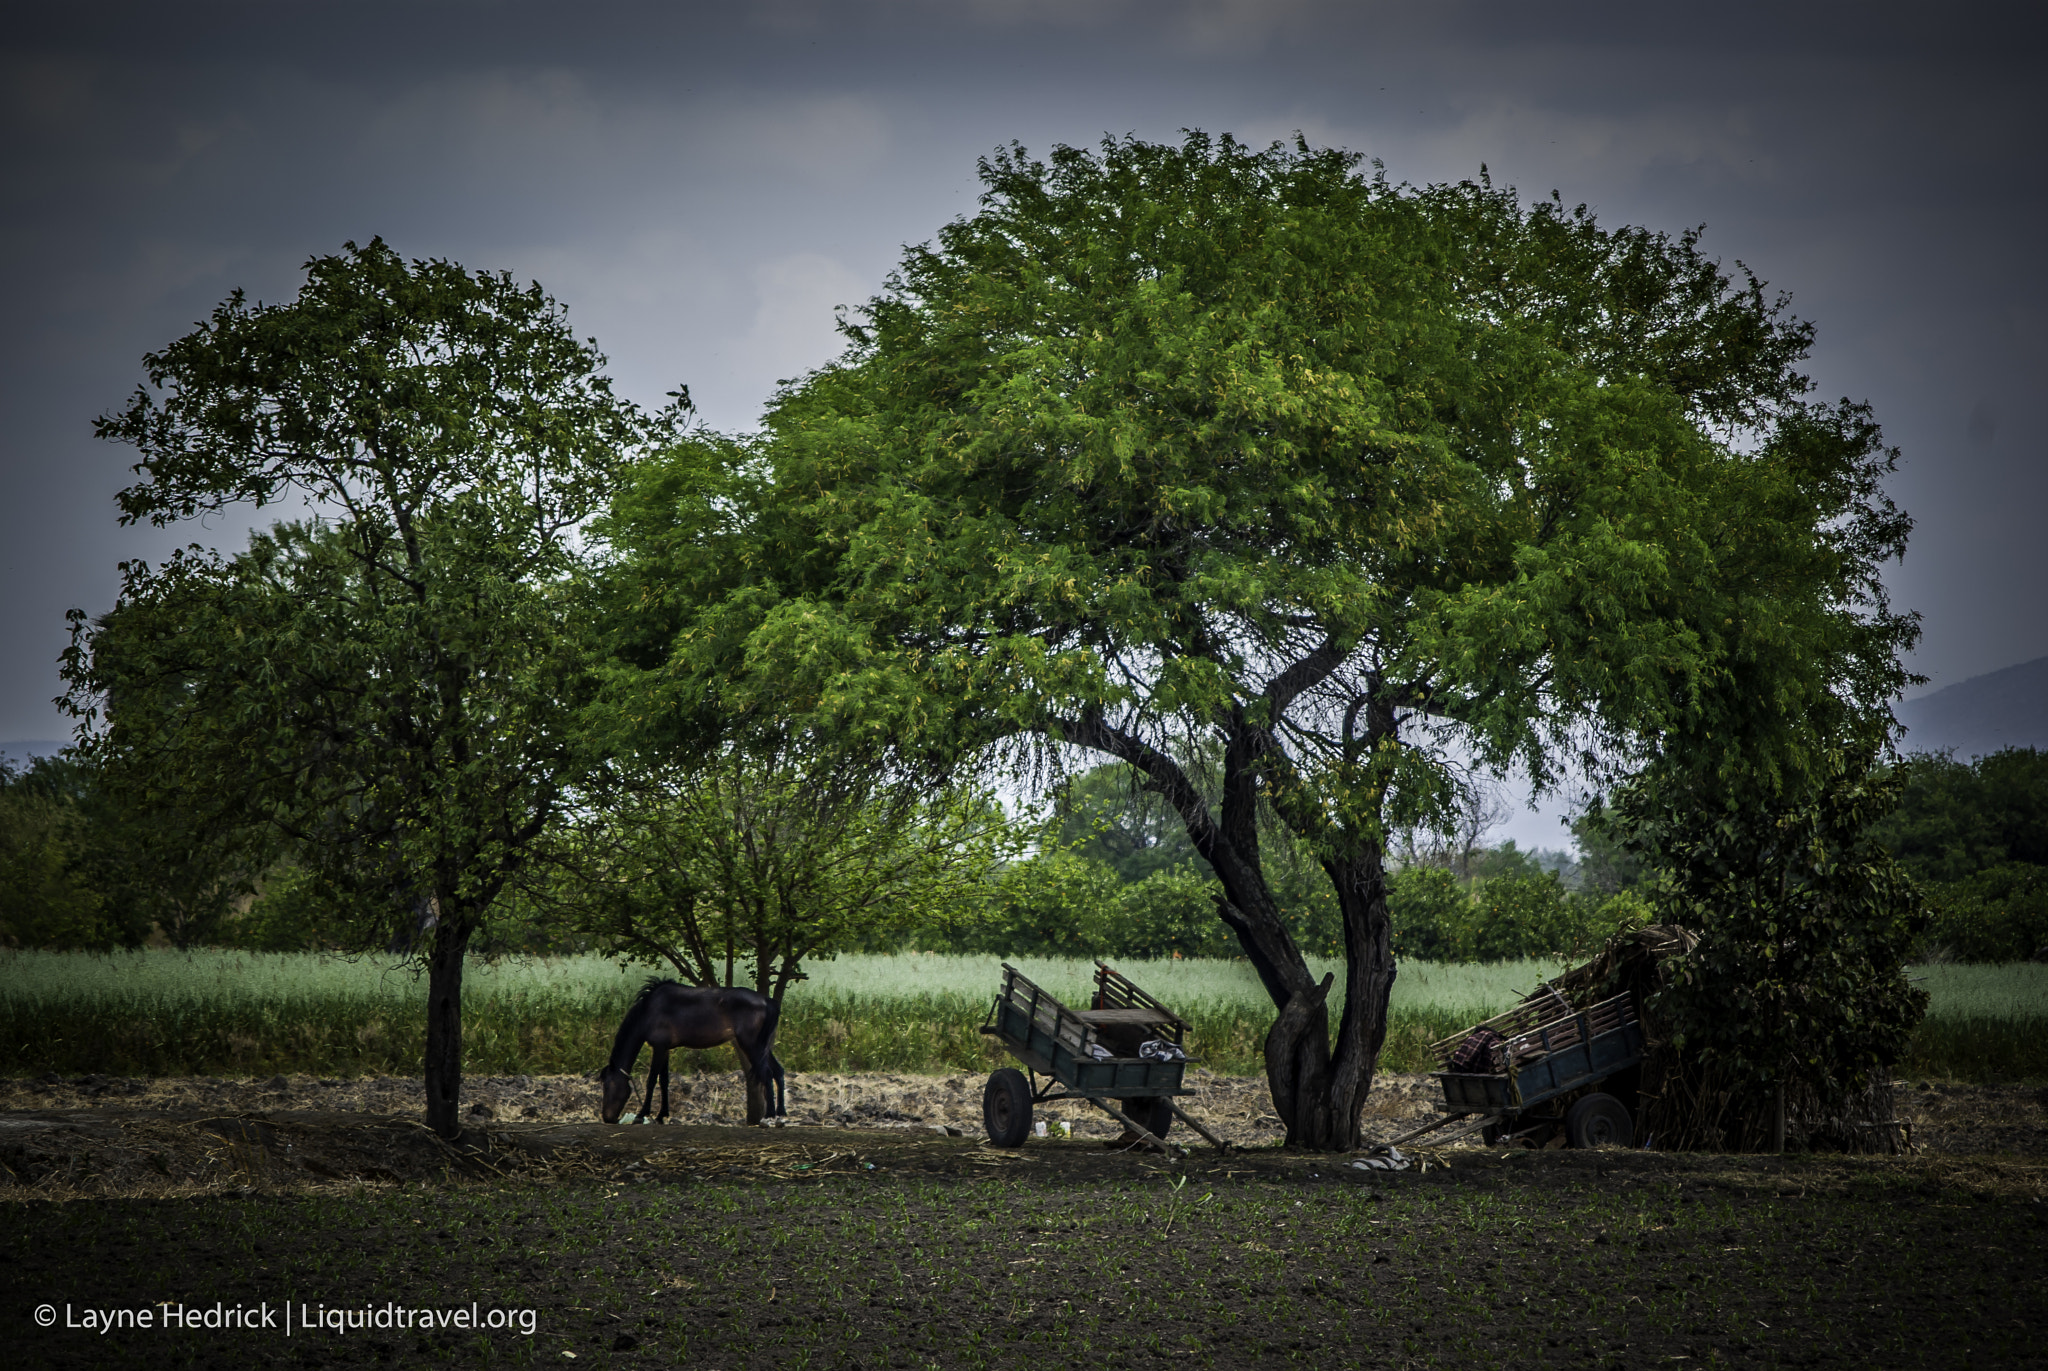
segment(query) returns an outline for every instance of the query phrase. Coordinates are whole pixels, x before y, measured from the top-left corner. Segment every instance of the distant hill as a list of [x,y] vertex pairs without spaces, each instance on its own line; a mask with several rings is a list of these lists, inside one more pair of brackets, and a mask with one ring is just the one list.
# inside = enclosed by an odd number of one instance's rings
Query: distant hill
[[27,766],[34,758],[53,755],[61,751],[66,744],[57,740],[17,740],[0,742],[0,759],[4,759],[9,765],[18,768]]
[[1908,730],[1901,746],[1904,751],[1953,751],[1961,761],[2012,746],[2048,747],[2048,657],[2042,658],[1965,680],[1895,706],[1895,714]]

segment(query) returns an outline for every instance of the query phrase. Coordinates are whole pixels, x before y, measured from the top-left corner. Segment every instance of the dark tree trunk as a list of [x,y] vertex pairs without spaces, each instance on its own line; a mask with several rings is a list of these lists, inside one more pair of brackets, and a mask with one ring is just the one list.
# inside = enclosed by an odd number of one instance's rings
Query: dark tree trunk
[[[1224,883],[1232,898],[1218,909],[1236,933],[1280,1011],[1265,1041],[1264,1058],[1275,1112],[1286,1127],[1286,1146],[1339,1152],[1361,1146],[1360,1114],[1368,1097],[1386,1036],[1387,1010],[1396,973],[1386,901],[1383,864],[1374,853],[1363,859],[1324,864],[1337,892],[1346,934],[1345,1007],[1333,1047],[1329,1031],[1328,999],[1335,977],[1312,982],[1303,958],[1280,923],[1261,874],[1237,862]],[[1246,904],[1267,907],[1259,914],[1247,913]]]
[[[1360,847],[1323,863],[1338,896],[1346,943],[1346,1006],[1333,1049],[1327,1002],[1335,977],[1314,982],[1270,892],[1259,856],[1260,769],[1281,756],[1271,733],[1236,718],[1227,730],[1221,803],[1216,816],[1173,758],[1095,716],[1058,722],[1056,737],[1115,755],[1135,766],[1180,815],[1195,848],[1213,868],[1225,893],[1216,901],[1219,915],[1235,934],[1279,1012],[1263,1046],[1269,1089],[1289,1147],[1327,1151],[1354,1150],[1362,1141],[1359,1121],[1386,1037],[1386,1015],[1395,975],[1382,855],[1377,847]],[[1291,806],[1296,831],[1328,834],[1328,820],[1316,808]]]
[[453,1142],[462,1134],[459,1111],[462,1070],[461,988],[466,950],[473,931],[473,921],[464,916],[448,917],[446,912],[433,932],[428,952],[429,982],[425,1062],[426,1122],[436,1134]]

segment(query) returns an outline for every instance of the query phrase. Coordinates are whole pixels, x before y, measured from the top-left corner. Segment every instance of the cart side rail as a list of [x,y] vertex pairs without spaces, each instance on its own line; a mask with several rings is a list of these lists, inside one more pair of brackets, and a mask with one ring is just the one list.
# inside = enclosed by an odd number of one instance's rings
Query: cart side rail
[[1094,1002],[1091,1009],[1141,1009],[1153,1012],[1160,1028],[1170,1028],[1172,1040],[1180,1044],[1191,1026],[1130,980],[1099,960],[1096,964]]
[[1644,1038],[1630,996],[1625,993],[1572,1014],[1520,1032],[1493,1050],[1498,1071],[1433,1072],[1444,1090],[1446,1109],[1453,1112],[1514,1111],[1524,1109],[1622,1070],[1641,1059]]
[[1520,1065],[1580,1045],[1635,1024],[1637,1020],[1631,997],[1625,993],[1589,1007],[1531,1027],[1507,1038],[1501,1050],[1504,1060]]
[[1094,1041],[1094,1030],[1054,997],[1005,962],[1002,966],[1004,976],[997,1003],[1011,1005],[1025,1022],[1066,1048],[1078,1058],[1087,1058],[1089,1045]]
[[1484,1028],[1511,1042],[1551,1022],[1574,1014],[1573,1006],[1553,987],[1546,984],[1527,1000],[1511,1009],[1430,1045],[1429,1050],[1437,1061],[1439,1070],[1448,1069],[1451,1058],[1468,1037]]

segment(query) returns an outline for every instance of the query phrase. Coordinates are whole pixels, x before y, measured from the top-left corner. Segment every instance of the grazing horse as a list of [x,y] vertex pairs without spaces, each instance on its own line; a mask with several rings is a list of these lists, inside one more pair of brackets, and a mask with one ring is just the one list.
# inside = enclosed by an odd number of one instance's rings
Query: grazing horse
[[[646,1094],[636,1118],[646,1120],[657,1076],[663,1093],[659,1121],[669,1117],[669,1053],[676,1048],[705,1049],[732,1041],[748,1065],[746,1080],[759,1088],[771,1115],[784,1116],[784,1072],[771,1050],[779,1018],[779,1003],[744,988],[694,988],[670,980],[649,978],[633,1002],[619,1027],[609,1063],[600,1073],[603,1122],[616,1123],[630,1099],[632,1087],[630,1073],[643,1042],[653,1049]],[[749,1123],[758,1122],[751,1109],[755,1091],[749,1090]]]

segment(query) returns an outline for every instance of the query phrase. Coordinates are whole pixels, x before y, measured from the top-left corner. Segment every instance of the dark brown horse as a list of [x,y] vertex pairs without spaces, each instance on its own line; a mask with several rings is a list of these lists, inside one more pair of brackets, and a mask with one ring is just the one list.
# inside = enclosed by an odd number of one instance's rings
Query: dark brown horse
[[628,1009],[616,1036],[609,1064],[600,1072],[603,1122],[617,1123],[632,1092],[631,1070],[643,1042],[653,1049],[647,1088],[637,1119],[646,1120],[658,1076],[663,1096],[658,1120],[665,1122],[669,1115],[669,1053],[676,1048],[706,1049],[732,1041],[747,1064],[749,1123],[758,1122],[755,1100],[762,1100],[771,1115],[784,1116],[784,1072],[771,1050],[779,1018],[779,1003],[744,988],[694,988],[671,980],[649,979]]

